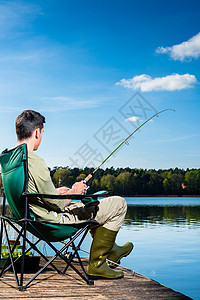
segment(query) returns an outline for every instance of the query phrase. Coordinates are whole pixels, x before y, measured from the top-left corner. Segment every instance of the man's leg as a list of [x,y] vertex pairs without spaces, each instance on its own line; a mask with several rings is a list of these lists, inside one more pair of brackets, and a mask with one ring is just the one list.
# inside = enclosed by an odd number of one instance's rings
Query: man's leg
[[66,207],[62,217],[60,223],[77,223],[83,221],[94,219],[101,225],[110,230],[118,231],[123,223],[124,218],[127,210],[127,205],[125,199],[121,197],[117,196],[114,196],[101,199],[99,204],[96,209],[93,207],[87,207],[81,202],[76,202],[71,204]]
[[[115,232],[119,232],[118,231],[123,223],[127,208],[127,205],[125,199],[121,197],[116,196],[112,197],[109,197],[102,201],[100,199],[99,210],[95,219],[99,224],[103,225],[103,227]],[[120,262],[120,259],[129,255],[133,248],[133,244],[130,242],[125,243],[123,246],[119,246],[114,242],[113,246],[108,255],[107,259],[108,259],[113,262],[118,263]],[[91,233],[92,237],[94,237],[95,233],[95,228],[94,228]]]
[[121,197],[117,196],[111,196],[100,200],[98,207],[97,213],[94,219],[101,225],[107,229],[110,230],[118,232],[123,223],[127,209],[127,205],[125,199]]
[[97,276],[109,278],[119,278],[123,276],[123,272],[113,270],[109,268],[106,262],[106,258],[109,258],[109,252],[113,258],[116,263],[120,258],[127,255],[131,252],[133,246],[130,242],[128,245],[129,246],[122,249],[119,249],[115,242],[116,235],[122,224],[126,213],[127,207],[126,200],[118,196],[115,196],[102,199],[98,205],[96,215],[93,207],[87,209],[83,204],[79,202],[68,206],[65,213],[63,214],[62,223],[71,223],[83,221],[90,219],[94,219],[101,225],[96,230],[92,244],[90,254],[89,264],[88,266],[87,273],[92,276]]

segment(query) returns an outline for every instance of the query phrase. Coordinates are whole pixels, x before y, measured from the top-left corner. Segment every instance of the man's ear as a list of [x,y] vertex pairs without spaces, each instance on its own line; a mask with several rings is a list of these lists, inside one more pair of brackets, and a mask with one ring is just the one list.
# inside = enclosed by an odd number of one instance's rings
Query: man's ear
[[35,130],[35,136],[34,134],[36,140],[37,139],[39,138],[40,129],[39,128]]

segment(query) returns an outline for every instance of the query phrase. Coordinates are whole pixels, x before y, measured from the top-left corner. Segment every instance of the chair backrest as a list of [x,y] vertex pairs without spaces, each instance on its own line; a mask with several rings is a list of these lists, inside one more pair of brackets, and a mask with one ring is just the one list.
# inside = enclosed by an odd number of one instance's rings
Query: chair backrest
[[0,156],[0,163],[1,167],[2,179],[4,190],[5,195],[14,217],[18,220],[24,218],[25,205],[25,201],[23,197],[21,197],[23,192],[27,191],[28,178],[27,163],[27,144],[23,144],[17,147],[10,150],[5,150]]
[[[4,190],[5,195],[8,203],[12,211],[13,215],[16,220],[20,220],[24,218],[25,214],[25,197],[22,197],[22,193],[24,192],[28,193],[28,157],[27,146],[25,143],[10,150],[5,150],[0,156],[0,163],[1,167],[2,179]],[[78,229],[83,227],[89,222],[82,222],[79,224],[75,224],[66,226],[66,224],[56,224],[45,222],[39,222],[35,221],[34,224],[35,228],[46,237],[49,241],[56,242],[70,237],[78,231]],[[35,229],[28,225],[27,230],[36,236],[41,237]],[[33,220],[34,216],[28,207],[28,213],[27,217]]]

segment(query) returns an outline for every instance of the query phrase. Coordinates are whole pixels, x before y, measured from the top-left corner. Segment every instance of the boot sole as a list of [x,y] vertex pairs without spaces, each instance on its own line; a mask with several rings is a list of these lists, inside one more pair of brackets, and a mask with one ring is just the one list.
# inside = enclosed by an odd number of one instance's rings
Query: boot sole
[[91,280],[115,280],[120,279],[124,277],[124,275],[121,275],[123,276],[112,278],[114,277],[108,278],[110,277],[105,277],[97,275],[88,275],[88,278]]

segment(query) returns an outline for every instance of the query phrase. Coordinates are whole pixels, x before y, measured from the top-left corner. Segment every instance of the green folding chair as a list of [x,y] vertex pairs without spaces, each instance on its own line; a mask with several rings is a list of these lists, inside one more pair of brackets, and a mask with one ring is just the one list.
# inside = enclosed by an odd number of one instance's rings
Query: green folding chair
[[[26,143],[13,149],[4,151],[0,156],[0,160],[3,186],[4,190],[1,219],[0,246],[0,254],[2,249],[2,244],[3,234],[5,234],[9,255],[1,271],[0,276],[1,278],[8,270],[12,269],[13,271],[17,286],[20,291],[25,291],[28,286],[36,277],[50,265],[60,274],[64,274],[70,266],[87,284],[92,285],[94,284],[93,280],[90,280],[85,270],[79,254],[80,247],[91,227],[99,224],[93,220],[83,222],[76,224],[57,224],[44,221],[37,221],[36,217],[29,207],[29,199],[32,197],[66,199],[66,195],[53,195],[34,193],[28,193],[28,156]],[[45,259],[46,263],[24,284],[24,270],[26,262],[26,256],[32,249]],[[98,195],[67,195],[69,199],[81,200],[86,205],[98,205]],[[44,241],[55,253],[51,258],[47,258],[38,247],[39,241]],[[6,224],[9,224],[18,235],[13,246],[10,241]],[[65,263],[64,269],[60,270],[55,266],[54,261],[57,257],[61,258]],[[22,241],[22,255],[16,258],[14,253],[20,240]],[[6,200],[12,212],[12,218],[5,214]],[[61,242],[66,241],[60,250],[56,248],[54,242]],[[32,242],[28,236],[28,231],[36,237],[36,241]],[[16,266],[20,259],[21,271],[19,275]],[[79,271],[74,265],[74,257],[79,263]],[[70,255],[66,255],[70,246]],[[30,247],[27,249],[26,245]],[[17,223],[20,227],[16,226]]]

